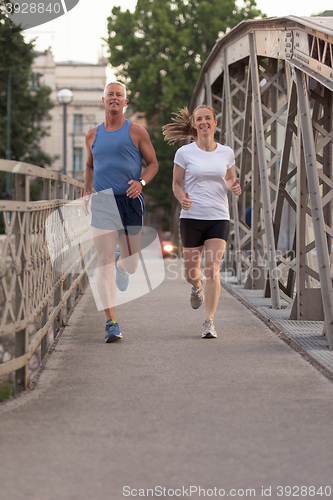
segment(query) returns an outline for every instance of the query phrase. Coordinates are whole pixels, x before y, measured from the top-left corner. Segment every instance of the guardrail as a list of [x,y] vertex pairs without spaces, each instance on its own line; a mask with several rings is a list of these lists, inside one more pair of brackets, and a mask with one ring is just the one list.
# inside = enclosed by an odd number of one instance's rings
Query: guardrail
[[[51,340],[55,339],[75,301],[85,286],[87,279],[86,270],[96,257],[93,242],[84,248],[84,253],[85,265],[68,257],[68,251],[63,253],[62,259],[69,262],[65,265],[53,267],[46,235],[51,223],[54,249],[64,248],[63,221],[61,217],[61,207],[73,200],[78,200],[81,196],[83,183],[62,174],[17,161],[0,160],[0,171],[15,177],[15,200],[0,200],[0,215],[3,220],[5,234],[0,236],[0,344],[5,337],[7,343],[15,343],[14,358],[0,364],[0,378],[15,371],[15,394],[19,393],[29,388],[29,360],[40,349],[39,361],[43,360],[50,346]],[[38,201],[30,201],[30,185],[38,179],[42,182],[42,199]],[[77,237],[77,233],[72,235],[65,231],[66,242]],[[60,215],[52,220],[51,214],[56,211]]]

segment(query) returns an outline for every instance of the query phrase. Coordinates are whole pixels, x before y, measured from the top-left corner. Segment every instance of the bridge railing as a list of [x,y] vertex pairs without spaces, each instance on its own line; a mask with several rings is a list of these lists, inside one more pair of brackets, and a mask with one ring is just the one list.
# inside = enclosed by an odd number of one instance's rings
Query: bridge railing
[[214,106],[218,120],[218,141],[233,147],[236,160],[236,173],[240,178],[243,194],[238,200],[233,194],[230,200],[232,229],[225,255],[226,269],[233,269],[237,282],[252,290],[262,290],[263,296],[271,298],[272,308],[291,307],[290,319],[324,321],[329,347],[333,350],[333,293],[331,271],[333,260],[332,246],[333,146],[333,18],[308,18],[286,17],[242,22],[217,42],[204,65],[192,96],[190,110],[203,103]]
[[[0,364],[0,378],[11,374],[15,381],[15,392],[19,393],[29,387],[29,363],[33,356],[40,363],[63,325],[66,318],[87,281],[86,270],[89,266],[87,262],[92,262],[95,254],[93,244],[89,244],[82,248],[80,258],[85,260],[85,266],[78,259],[68,258],[69,250],[63,251],[66,245],[70,247],[71,239],[77,237],[78,228],[70,234],[64,230],[64,222],[61,215],[63,206],[75,199],[79,205],[83,186],[82,182],[55,172],[17,161],[0,160],[0,170],[13,178],[15,185],[13,199],[0,200],[0,213],[3,234],[0,235],[0,342],[13,351],[8,360]],[[30,190],[31,184],[41,184],[42,195],[38,201],[31,201]],[[56,253],[65,264],[60,266],[54,266],[52,259]],[[49,234],[53,238],[50,246]],[[55,213],[59,215],[55,218],[51,215]]]

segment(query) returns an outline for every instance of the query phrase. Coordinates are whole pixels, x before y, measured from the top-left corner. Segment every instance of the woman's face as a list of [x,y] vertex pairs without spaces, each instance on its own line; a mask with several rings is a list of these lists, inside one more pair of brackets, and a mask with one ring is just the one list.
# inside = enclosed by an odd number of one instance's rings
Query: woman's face
[[205,108],[200,108],[195,111],[193,118],[193,126],[196,130],[198,135],[203,137],[212,135],[214,137],[215,127],[217,125],[217,121],[214,117],[212,110]]

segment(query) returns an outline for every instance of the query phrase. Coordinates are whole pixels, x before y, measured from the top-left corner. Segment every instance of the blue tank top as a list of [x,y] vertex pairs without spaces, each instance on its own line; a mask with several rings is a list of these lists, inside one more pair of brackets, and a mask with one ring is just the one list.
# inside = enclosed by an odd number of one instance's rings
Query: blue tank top
[[137,180],[141,177],[142,154],[133,141],[130,134],[130,127],[131,121],[126,119],[121,128],[115,131],[106,131],[103,123],[98,125],[94,141],[91,149],[93,158],[94,176],[94,190],[100,191],[112,188],[114,194],[125,194],[129,187],[128,182],[132,179]]

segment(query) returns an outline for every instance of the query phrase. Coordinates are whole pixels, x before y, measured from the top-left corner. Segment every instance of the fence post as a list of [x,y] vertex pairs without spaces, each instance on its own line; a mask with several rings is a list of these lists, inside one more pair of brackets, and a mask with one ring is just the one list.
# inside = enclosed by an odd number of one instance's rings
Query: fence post
[[[69,313],[71,309],[73,303],[74,303],[75,298],[72,293],[67,301],[66,318]],[[66,291],[71,287],[72,283],[73,275],[73,271],[71,271],[66,280]],[[74,201],[74,185],[70,184],[69,187],[68,200]]]
[[[51,200],[51,180],[49,179],[43,179],[43,199],[46,200]],[[48,331],[43,338],[41,342],[41,359],[42,361],[47,353],[49,345],[49,342]],[[49,314],[49,303],[47,303],[44,307],[42,311],[42,325],[46,324],[48,320]]]
[[[62,205],[62,201],[64,198],[64,184],[59,178],[56,182],[56,198],[59,202],[59,210],[61,210]],[[53,325],[53,337],[55,340],[57,333],[60,329],[62,325],[62,311],[61,309],[55,318]],[[54,293],[54,306],[60,303],[62,299],[63,287],[63,281],[57,287]],[[56,279],[61,277],[61,271],[57,270],[56,269],[55,274]]]
[[[16,275],[15,306],[16,321],[23,320],[22,314],[26,317],[29,313],[29,282],[28,271],[25,260],[29,260],[29,228],[30,214],[26,211],[21,212],[17,212],[17,216],[15,228],[15,254],[14,271]],[[17,201],[29,201],[30,177],[23,174],[16,174],[15,179],[15,196]],[[15,358],[21,357],[27,353],[29,341],[28,334],[28,329],[27,327],[15,332]],[[27,389],[28,379],[28,362],[25,366],[15,371],[15,395]]]

